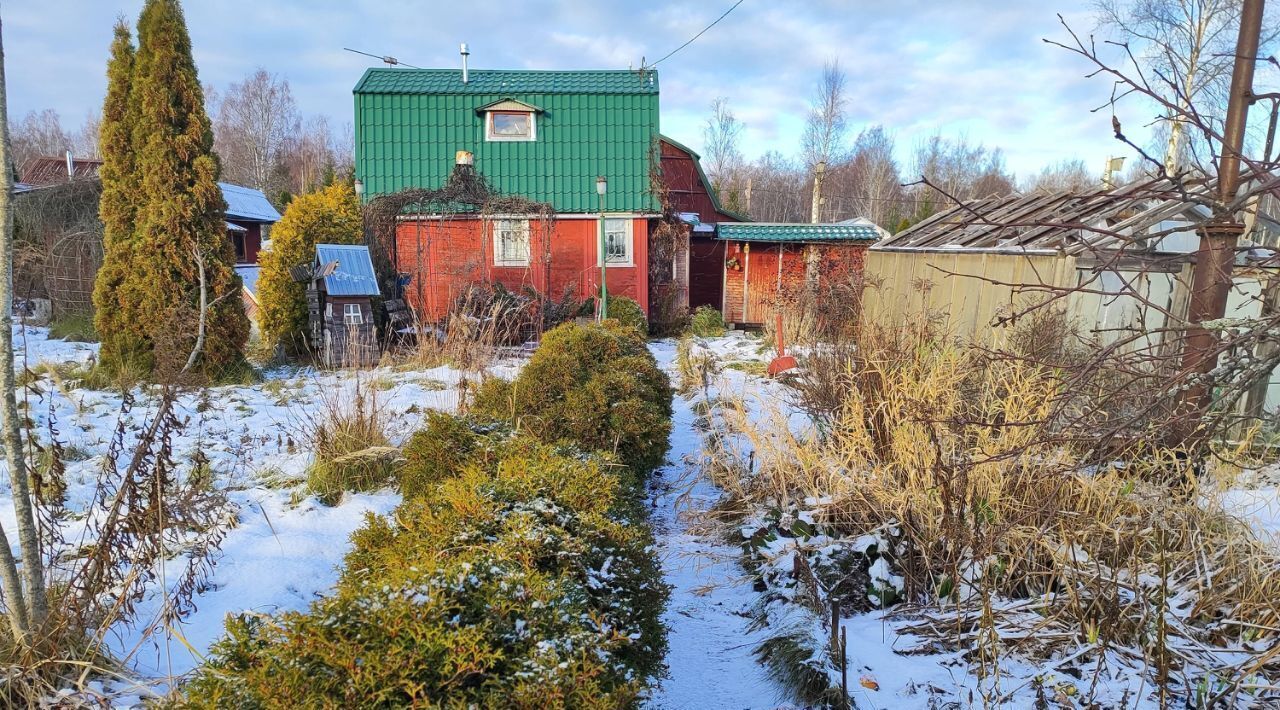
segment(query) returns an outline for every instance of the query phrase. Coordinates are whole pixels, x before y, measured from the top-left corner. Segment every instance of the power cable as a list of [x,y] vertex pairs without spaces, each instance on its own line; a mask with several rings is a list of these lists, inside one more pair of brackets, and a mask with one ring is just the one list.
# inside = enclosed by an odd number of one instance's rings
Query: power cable
[[419,69],[419,67],[405,63],[392,56],[386,55],[378,55],[351,48],[344,47],[343,49],[350,52],[378,59],[391,66],[402,66],[410,68]]
[[745,0],[738,0],[734,4],[719,17],[683,44],[676,48],[660,59],[649,65],[642,67],[642,69],[651,69],[683,49],[692,43],[722,20]]

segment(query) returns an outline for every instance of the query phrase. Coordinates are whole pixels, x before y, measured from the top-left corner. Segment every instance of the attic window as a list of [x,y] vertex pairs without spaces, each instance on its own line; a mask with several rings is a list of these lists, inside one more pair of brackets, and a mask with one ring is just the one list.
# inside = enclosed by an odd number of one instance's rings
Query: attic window
[[486,112],[486,141],[536,141],[536,123],[533,111],[494,110]]

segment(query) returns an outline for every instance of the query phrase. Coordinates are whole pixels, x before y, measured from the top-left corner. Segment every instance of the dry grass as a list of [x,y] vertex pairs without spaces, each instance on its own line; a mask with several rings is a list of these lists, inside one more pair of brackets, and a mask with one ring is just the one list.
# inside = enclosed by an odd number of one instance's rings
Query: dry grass
[[[915,632],[946,648],[962,650],[991,689],[987,702],[1005,701],[998,682],[1005,654],[1044,660],[1084,649],[1076,661],[1115,653],[1147,668],[1162,701],[1175,696],[1196,706],[1249,701],[1249,691],[1280,678],[1280,662],[1274,641],[1280,632],[1280,552],[1259,541],[1249,526],[1224,512],[1213,486],[1202,483],[1177,455],[1152,445],[1120,454],[1111,466],[1088,466],[1066,445],[1051,416],[1064,393],[1058,371],[1021,360],[991,360],[981,353],[929,336],[899,338],[864,335],[836,378],[838,402],[823,405],[829,419],[820,434],[791,432],[783,416],[761,422],[740,405],[721,412],[726,429],[742,436],[713,436],[723,446],[709,468],[731,499],[723,509],[734,516],[764,509],[815,508],[818,521],[835,536],[849,538],[889,530],[894,550],[889,562],[903,579],[901,617],[913,619]],[[746,468],[734,441],[753,452],[753,471]]]
[[398,450],[390,446],[388,435],[388,415],[376,377],[366,372],[356,371],[349,381],[319,389],[318,401],[311,406],[297,409],[295,426],[303,440],[312,442],[313,458],[307,472],[308,488],[327,504],[335,504],[345,492],[375,490],[392,482],[400,459]]

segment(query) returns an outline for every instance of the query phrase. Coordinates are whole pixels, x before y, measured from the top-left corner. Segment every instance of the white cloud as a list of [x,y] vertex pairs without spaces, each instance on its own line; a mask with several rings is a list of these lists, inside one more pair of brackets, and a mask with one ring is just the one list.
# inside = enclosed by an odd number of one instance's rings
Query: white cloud
[[[1052,8],[1039,3],[902,0],[815,0],[796,2],[748,0],[711,30],[661,65],[663,131],[698,148],[710,99],[725,95],[747,126],[745,151],[752,157],[770,150],[795,153],[808,101],[825,60],[836,56],[848,73],[854,129],[880,122],[896,134],[903,148],[932,133],[957,134],[1004,148],[1011,167],[1023,174],[1063,158],[1082,157],[1091,163],[1118,149],[1109,136],[1109,117],[1088,112],[1106,100],[1110,88],[1103,80],[1085,81],[1086,66],[1063,50],[1046,46],[1041,37],[1065,37]],[[621,68],[655,60],[681,44],[727,8],[731,0],[606,3],[566,0],[525,3],[302,0],[188,0],[185,5],[202,81],[222,87],[260,66],[288,78],[303,111],[329,114],[337,126],[351,121],[351,88],[371,59],[342,51],[343,46],[393,56],[417,66],[458,66],[458,42],[469,42],[474,68]],[[116,13],[135,18],[142,0],[46,0],[3,9],[12,114],[52,107],[73,124],[99,104],[105,83],[104,64]],[[1067,0],[1068,21],[1086,33],[1092,29],[1087,0]],[[1125,125],[1137,126],[1150,117],[1137,112]]]

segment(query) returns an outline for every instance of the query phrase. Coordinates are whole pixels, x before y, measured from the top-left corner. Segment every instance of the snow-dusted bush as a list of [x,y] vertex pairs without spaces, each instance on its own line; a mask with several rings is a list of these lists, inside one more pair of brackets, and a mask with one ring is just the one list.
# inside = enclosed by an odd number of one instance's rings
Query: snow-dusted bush
[[636,329],[641,334],[647,337],[649,326],[645,313],[636,301],[624,296],[611,296],[608,300],[608,315],[610,319],[616,320],[622,325]]
[[437,411],[432,411],[428,413],[425,427],[412,435],[403,450],[405,462],[398,475],[400,489],[405,498],[417,497],[434,490],[435,485],[451,475],[470,458],[481,442],[481,437],[462,419]]
[[569,322],[547,332],[540,347],[513,382],[491,378],[478,389],[471,411],[477,418],[511,423],[516,428],[546,442],[565,442],[584,450],[614,453],[620,462],[644,473],[660,465],[667,449],[671,425],[671,391],[669,380],[647,349],[643,338],[637,330],[608,321],[603,325],[579,325]]
[[507,440],[494,437],[475,448],[495,454],[469,457],[433,484],[430,494],[407,500],[390,519],[373,516],[357,534],[336,592],[302,612],[271,619],[251,614],[228,620],[228,635],[214,646],[207,663],[185,690],[192,707],[628,707],[637,700],[648,678],[659,670],[666,644],[660,616],[667,592],[647,545],[652,541],[646,526],[627,517],[629,490],[602,459],[566,452],[526,438]]
[[693,335],[700,337],[719,337],[725,335],[726,327],[722,315],[719,310],[705,305],[697,307],[690,319],[690,329]]

